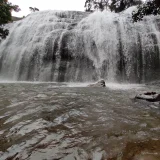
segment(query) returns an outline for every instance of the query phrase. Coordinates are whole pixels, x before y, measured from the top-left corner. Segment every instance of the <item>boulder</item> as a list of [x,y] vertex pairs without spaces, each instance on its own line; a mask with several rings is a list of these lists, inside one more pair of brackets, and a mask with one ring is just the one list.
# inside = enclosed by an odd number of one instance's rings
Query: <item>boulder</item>
[[135,97],[137,99],[141,99],[151,102],[159,102],[160,100],[160,94],[159,94],[155,92],[145,92],[147,93],[140,94]]
[[88,85],[88,87],[106,87],[105,82],[104,80],[99,80],[99,81],[93,84]]

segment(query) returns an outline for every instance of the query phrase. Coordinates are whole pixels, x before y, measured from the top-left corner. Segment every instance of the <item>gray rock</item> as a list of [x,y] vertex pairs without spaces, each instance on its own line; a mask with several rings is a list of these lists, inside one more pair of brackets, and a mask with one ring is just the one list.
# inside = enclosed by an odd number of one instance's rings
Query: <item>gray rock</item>
[[145,92],[147,93],[140,94],[135,97],[137,99],[141,99],[151,102],[159,102],[160,100],[160,94],[159,94],[155,92]]
[[105,82],[103,79],[101,80],[100,80],[97,82],[93,84],[88,85],[88,87],[106,87]]

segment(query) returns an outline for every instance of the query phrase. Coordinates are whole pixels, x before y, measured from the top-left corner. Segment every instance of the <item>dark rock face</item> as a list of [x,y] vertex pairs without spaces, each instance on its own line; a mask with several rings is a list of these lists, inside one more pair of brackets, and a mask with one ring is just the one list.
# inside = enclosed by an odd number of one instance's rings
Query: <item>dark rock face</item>
[[106,87],[105,82],[104,80],[99,80],[99,81],[93,84],[88,85],[88,87]]
[[140,94],[135,97],[136,99],[140,99],[145,100],[151,102],[159,102],[160,100],[160,94],[159,94],[155,92],[145,92],[147,93]]

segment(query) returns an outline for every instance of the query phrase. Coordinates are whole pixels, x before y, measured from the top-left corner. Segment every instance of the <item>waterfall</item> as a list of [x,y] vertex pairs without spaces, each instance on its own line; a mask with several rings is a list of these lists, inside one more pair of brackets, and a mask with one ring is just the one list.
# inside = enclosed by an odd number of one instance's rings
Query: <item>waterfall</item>
[[29,81],[45,81],[68,82],[78,82],[95,81],[101,78],[105,79],[106,81],[143,83],[153,80],[157,80],[160,76],[160,16],[152,16],[146,17],[143,21],[136,23],[132,23],[131,15],[132,14],[126,11],[120,14],[112,13],[107,11],[101,12],[95,12],[91,14],[83,12],[73,11],[42,11],[30,14],[24,19],[7,25],[10,31],[10,33],[8,37],[0,43],[0,80]]

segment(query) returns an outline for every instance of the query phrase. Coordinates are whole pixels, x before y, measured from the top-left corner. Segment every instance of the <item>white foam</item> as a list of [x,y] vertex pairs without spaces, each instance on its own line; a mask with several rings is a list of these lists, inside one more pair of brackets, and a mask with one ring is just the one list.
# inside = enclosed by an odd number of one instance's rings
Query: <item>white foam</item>
[[[9,25],[10,27],[10,34],[0,45],[0,62],[1,66],[0,71],[0,78],[5,81],[5,83],[11,83],[4,80],[6,79],[15,81],[20,80],[47,81],[65,81],[63,82],[73,81],[77,82],[82,81],[92,81],[97,77],[106,79],[113,82],[121,74],[118,68],[122,68],[123,75],[125,79],[130,80],[136,79],[140,77],[140,81],[145,79],[148,74],[146,70],[148,66],[154,70],[154,63],[159,64],[157,60],[160,55],[152,56],[155,51],[155,47],[160,50],[160,33],[158,25],[159,17],[147,17],[145,20],[138,23],[132,23],[131,18],[131,13],[134,8],[130,8],[121,14],[113,13],[107,11],[101,12],[96,12],[89,14],[84,12],[54,11],[42,11],[31,14],[22,20]],[[74,57],[75,62],[65,59],[61,61],[61,54]],[[53,54],[56,58],[56,62],[52,60]],[[152,57],[150,61],[145,57],[150,57]],[[63,51],[67,48],[67,52]],[[61,76],[65,76],[60,80]]]
[[137,89],[141,89],[145,87],[145,85],[143,84],[127,84],[113,83],[106,83],[106,87],[114,90],[124,90]]

